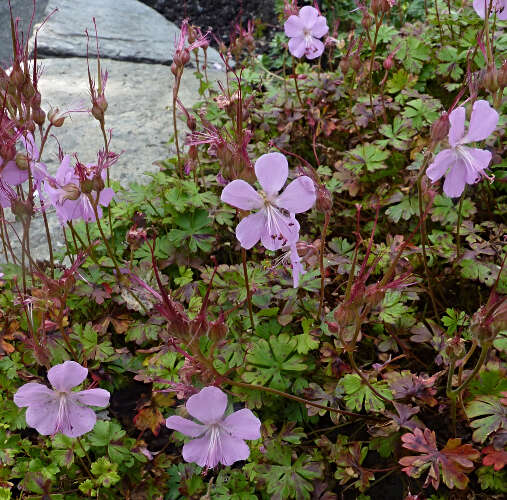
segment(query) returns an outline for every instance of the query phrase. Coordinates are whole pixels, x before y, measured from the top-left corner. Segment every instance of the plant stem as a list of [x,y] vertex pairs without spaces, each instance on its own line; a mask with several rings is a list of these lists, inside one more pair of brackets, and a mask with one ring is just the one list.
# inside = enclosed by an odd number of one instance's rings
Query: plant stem
[[183,70],[182,68],[178,67],[178,71],[175,77],[175,84],[173,88],[173,105],[172,109],[173,119],[173,130],[174,134],[176,151],[177,155],[178,163],[178,170],[180,178],[183,178],[183,166],[181,162],[181,155],[179,145],[178,133],[177,128],[177,101],[180,83]]
[[298,81],[295,66],[294,59],[292,59],[292,69],[294,80],[296,92],[299,102],[302,108],[304,108],[304,106],[303,102],[301,98],[300,91],[298,85]]
[[321,279],[320,296],[318,314],[318,318],[320,321],[322,315],[324,299],[325,287],[325,278],[324,259],[325,243],[327,230],[330,219],[330,215],[329,211],[326,211],[324,225],[322,231],[321,237],[320,254],[320,267]]
[[460,199],[458,207],[458,215],[456,233],[456,261],[459,261],[460,257],[460,231],[462,219],[462,210],[464,197],[466,189],[466,185],[465,188],[460,198]]
[[245,284],[247,296],[247,300],[250,319],[252,331],[254,331],[254,327],[255,329],[253,314],[251,298],[251,292],[249,284],[247,265],[246,258],[246,251],[243,247],[241,250],[242,256],[242,261]]

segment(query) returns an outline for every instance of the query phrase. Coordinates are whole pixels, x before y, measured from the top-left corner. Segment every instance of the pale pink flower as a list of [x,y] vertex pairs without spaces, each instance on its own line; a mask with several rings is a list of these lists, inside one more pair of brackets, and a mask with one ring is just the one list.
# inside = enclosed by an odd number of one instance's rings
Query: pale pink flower
[[496,12],[497,18],[500,20],[507,20],[507,0],[473,0],[473,6],[477,14],[484,20],[486,13],[489,8],[491,2],[491,16]]
[[227,416],[224,415],[227,407],[227,395],[217,387],[210,386],[202,389],[199,393],[192,396],[187,400],[186,407],[188,413],[203,424],[197,423],[179,416],[171,416],[166,421],[166,426],[190,437],[197,438],[186,443],[183,447],[182,454],[185,461],[195,463],[202,467],[212,468],[220,463],[227,466],[232,465],[234,462],[247,459],[250,453],[250,449],[244,440],[254,440],[260,438],[260,420],[248,409],[242,409]]
[[468,143],[485,140],[495,129],[499,119],[498,113],[484,100],[479,100],[474,103],[468,131],[465,135],[465,123],[466,111],[463,106],[458,107],[449,114],[450,129],[448,139],[451,148],[440,151],[435,157],[433,162],[428,168],[426,174],[434,183],[445,175],[443,190],[448,197],[459,197],[462,193],[466,184],[476,184],[483,176],[492,179],[483,172],[489,165],[492,155],[490,151],[463,146]]
[[324,43],[319,39],[328,33],[329,29],[325,17],[320,15],[316,8],[309,6],[305,6],[300,9],[299,15],[291,15],[284,25],[285,34],[290,38],[289,43],[289,51],[294,57],[301,58],[304,54],[307,59],[314,59],[320,56],[324,50]]
[[62,364],[56,365],[49,370],[47,376],[54,389],[50,389],[44,385],[36,383],[28,383],[19,388],[14,397],[14,403],[19,407],[28,407],[26,414],[26,421],[27,425],[34,428],[42,435],[53,435],[60,432],[69,437],[78,437],[92,430],[96,422],[96,416],[94,411],[86,405],[105,407],[109,404],[110,393],[103,389],[91,389],[72,393],[72,388],[81,384],[87,377],[88,369],[73,361],[66,361]]
[[314,183],[308,176],[301,176],[292,181],[279,196],[278,193],[285,183],[288,176],[288,163],[286,158],[282,153],[275,152],[262,155],[255,163],[255,174],[262,188],[260,192],[255,191],[248,183],[243,180],[238,179],[231,182],[222,190],[221,200],[242,210],[260,210],[243,218],[236,228],[236,236],[242,247],[246,249],[252,248],[260,239],[264,247],[273,251],[296,243],[299,237],[299,225],[293,214],[305,212],[314,205],[316,198]]

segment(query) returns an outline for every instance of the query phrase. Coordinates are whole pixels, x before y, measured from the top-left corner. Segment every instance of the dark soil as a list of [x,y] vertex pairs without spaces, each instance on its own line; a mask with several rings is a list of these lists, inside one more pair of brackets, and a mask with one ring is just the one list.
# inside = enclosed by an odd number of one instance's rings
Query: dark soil
[[[281,30],[274,10],[274,0],[183,0],[179,1],[171,0],[140,0],[159,12],[167,19],[179,26],[186,17],[193,24],[204,30],[211,29],[214,35],[227,44],[235,24],[241,22],[245,28],[248,20],[258,20],[268,29]],[[213,40],[212,45],[218,45]]]

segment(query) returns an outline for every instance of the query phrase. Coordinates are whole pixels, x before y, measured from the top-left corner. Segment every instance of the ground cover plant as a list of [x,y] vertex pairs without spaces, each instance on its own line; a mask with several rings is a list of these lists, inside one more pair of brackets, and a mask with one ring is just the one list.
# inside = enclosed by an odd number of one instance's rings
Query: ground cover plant
[[[255,41],[263,27],[255,20],[233,26],[228,45],[218,44],[227,72],[219,85],[209,81],[206,63],[211,32],[183,20],[172,67],[173,156],[161,159],[151,182],[123,187],[109,180],[118,158],[107,118],[107,60],[89,60],[89,111],[105,139],[94,163],[81,164],[79,152],[61,151],[56,173],[46,167],[44,149],[76,110],[41,109],[40,62],[31,56],[13,18],[13,69],[0,73],[0,230],[2,259],[0,282],[0,498],[257,499],[504,499],[506,488],[507,437],[505,216],[507,203],[505,145],[507,65],[506,4],[503,0],[330,2],[308,5],[275,1],[280,29],[260,55]],[[40,261],[30,250],[30,225],[54,212],[60,220],[64,250],[56,251],[48,231],[49,261]],[[192,72],[200,81],[200,103],[188,110],[177,98],[183,72]],[[13,216],[22,224],[22,232],[13,232]]]

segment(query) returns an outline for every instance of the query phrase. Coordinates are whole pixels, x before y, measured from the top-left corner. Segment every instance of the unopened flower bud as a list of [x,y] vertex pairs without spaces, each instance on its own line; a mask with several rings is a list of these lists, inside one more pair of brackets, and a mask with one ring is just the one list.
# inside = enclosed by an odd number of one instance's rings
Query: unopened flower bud
[[46,117],[46,113],[40,108],[35,108],[37,109],[33,109],[32,114],[33,119],[36,124],[39,125],[43,125],[45,121]]
[[343,74],[345,75],[348,73],[350,66],[349,58],[346,56],[340,60],[339,66]]
[[383,13],[387,14],[391,9],[392,7],[396,2],[396,0],[380,0],[380,7]]
[[458,359],[462,358],[465,354],[466,350],[465,349],[464,341],[460,336],[456,336],[446,341],[446,347],[445,349],[448,356]]
[[381,0],[372,0],[371,3],[371,7],[372,11],[375,15],[379,14],[382,9],[381,2]]
[[499,86],[503,89],[503,88],[507,87],[507,60],[506,60],[498,72],[497,78]]
[[317,210],[322,212],[326,212],[330,211],[333,205],[332,196],[328,189],[324,185],[320,185],[317,187],[316,206]]
[[179,71],[178,67],[174,61],[173,61],[170,68],[173,75],[176,76],[177,76]]
[[59,113],[59,109],[57,108],[55,109],[51,109],[48,114],[48,118],[51,124],[55,127],[59,128],[59,127],[63,126],[65,120],[65,116],[60,116]]
[[32,83],[28,78],[24,83],[22,87],[21,91],[24,97],[29,101],[35,96],[35,89]]
[[500,299],[491,306],[484,305],[471,317],[470,330],[473,337],[481,347],[491,342],[495,339],[499,332],[507,329],[507,299]]
[[93,190],[97,192],[101,192],[104,188],[105,187],[104,182],[101,176],[99,175],[95,175],[92,180],[93,188]]
[[86,194],[88,194],[90,193],[94,190],[93,181],[89,179],[86,179],[80,183],[80,187],[82,192]]
[[440,142],[447,137],[449,132],[450,126],[448,113],[444,112],[432,125],[431,130],[431,138],[434,143]]
[[497,91],[499,87],[497,69],[493,66],[491,66],[487,71],[484,77],[483,82],[484,87],[488,90],[493,93]]
[[390,55],[383,61],[383,65],[384,69],[389,70],[390,70],[393,68],[394,64],[393,56],[392,54],[388,54]]
[[368,31],[371,26],[373,21],[371,16],[368,11],[365,10],[363,14],[362,20],[361,23],[364,29]]
[[41,104],[41,96],[40,92],[36,91],[35,91],[34,95],[31,100],[31,105],[33,109],[35,109],[40,108]]
[[28,170],[30,163],[30,161],[27,155],[22,153],[17,153],[15,157],[15,162],[18,169],[23,170]]
[[62,190],[66,193],[63,197],[64,200],[76,200],[80,197],[81,193],[80,189],[79,188],[76,184],[72,183],[68,183],[62,187]]
[[358,72],[362,66],[361,60],[358,53],[354,53],[350,59],[350,66],[352,67],[353,71]]
[[19,65],[20,64],[15,64],[14,67],[11,72],[10,77],[10,82],[17,88],[21,88],[24,83],[25,79],[24,74]]
[[186,65],[190,60],[190,55],[189,51],[186,48],[182,50],[177,50],[174,55],[173,61],[176,65],[177,66],[182,67]]
[[92,110],[92,115],[99,121],[103,120],[104,116],[105,113],[108,108],[108,103],[104,95],[99,95],[95,101],[94,99]]

